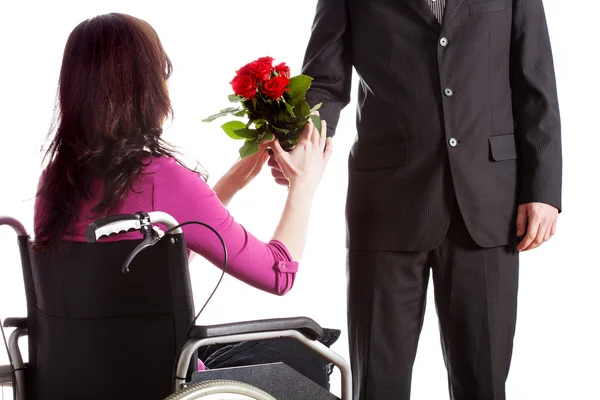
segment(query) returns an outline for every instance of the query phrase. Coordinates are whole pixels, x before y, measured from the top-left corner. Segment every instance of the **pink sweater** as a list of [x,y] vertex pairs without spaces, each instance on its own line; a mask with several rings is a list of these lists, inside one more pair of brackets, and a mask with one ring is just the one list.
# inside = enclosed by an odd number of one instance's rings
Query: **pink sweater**
[[[221,203],[216,194],[200,176],[179,165],[174,159],[166,157],[152,157],[147,159],[148,165],[127,195],[126,200],[112,210],[110,214],[132,214],[142,211],[162,211],[171,215],[180,223],[192,220],[201,221],[211,226],[223,237],[229,256],[227,272],[238,279],[254,287],[281,296],[292,288],[299,263],[293,261],[287,249],[281,242],[273,240],[267,243],[260,241],[234,220],[228,211]],[[223,252],[221,243],[213,232],[199,225],[186,225],[183,229],[188,249],[202,256],[220,268],[223,264]],[[92,185],[92,199],[84,203],[77,221],[73,237],[68,236],[69,240],[84,242],[86,226],[97,218],[90,211],[102,196],[103,182],[99,180]],[[44,211],[43,200],[37,197],[35,207],[34,224],[36,228]],[[133,232],[105,239],[112,240],[137,239],[141,237],[139,233]]]

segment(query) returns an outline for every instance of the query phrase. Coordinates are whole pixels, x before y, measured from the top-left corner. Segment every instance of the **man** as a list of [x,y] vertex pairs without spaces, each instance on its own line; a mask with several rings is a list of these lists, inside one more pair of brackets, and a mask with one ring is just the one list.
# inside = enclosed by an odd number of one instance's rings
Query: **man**
[[[352,66],[360,77],[357,117],[357,136],[349,158],[349,182],[346,207],[348,259],[348,322],[355,399],[385,400],[409,399],[412,369],[423,319],[429,274],[433,273],[435,300],[452,400],[505,400],[505,383],[509,371],[517,311],[518,253],[540,246],[555,233],[557,216],[561,206],[561,152],[560,121],[551,49],[542,0],[319,0],[311,37],[305,56],[304,73],[315,78],[308,96],[309,104],[324,102],[320,116],[328,122],[330,136],[334,134],[341,110],[349,103]],[[279,182],[286,182],[274,163],[273,174]]]

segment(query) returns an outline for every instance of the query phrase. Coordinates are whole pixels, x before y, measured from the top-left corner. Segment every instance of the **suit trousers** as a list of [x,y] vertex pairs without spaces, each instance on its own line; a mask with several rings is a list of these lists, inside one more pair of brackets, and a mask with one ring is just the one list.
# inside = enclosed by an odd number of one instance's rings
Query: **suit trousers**
[[445,238],[439,247],[430,251],[407,252],[348,250],[348,321],[354,400],[406,400],[410,398],[412,371],[426,306],[426,295],[430,273],[433,277],[436,310],[438,316],[443,355],[448,374],[448,384],[451,400],[505,400],[505,384],[510,366],[516,322],[519,260],[515,244],[491,248],[481,248],[471,239],[460,213],[455,212]]

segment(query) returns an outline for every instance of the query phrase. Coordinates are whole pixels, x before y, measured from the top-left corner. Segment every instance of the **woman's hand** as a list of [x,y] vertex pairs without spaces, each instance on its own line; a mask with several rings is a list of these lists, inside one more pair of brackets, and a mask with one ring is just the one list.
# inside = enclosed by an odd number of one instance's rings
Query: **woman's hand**
[[299,186],[303,190],[314,191],[319,183],[332,152],[333,146],[331,138],[326,138],[327,126],[323,120],[321,136],[312,122],[310,122],[306,125],[298,142],[295,148],[289,153],[284,151],[276,139],[271,145],[275,159],[282,173],[289,183],[290,189],[295,186]]
[[271,145],[272,141],[264,141],[260,143],[258,152],[251,156],[239,159],[236,162],[229,170],[215,185],[213,189],[223,205],[227,206],[230,201],[235,194],[249,184],[260,172],[263,166],[269,157],[269,155],[266,150],[269,145]]
[[332,152],[332,138],[326,138],[326,124],[323,120],[322,136],[312,123],[307,124],[303,131],[300,139],[294,149],[288,153],[283,150],[278,141],[272,142],[274,157],[284,178],[289,182],[289,190],[287,200],[278,226],[272,238],[281,242],[286,246],[294,260],[299,261],[305,247],[310,212],[315,190],[319,183]]

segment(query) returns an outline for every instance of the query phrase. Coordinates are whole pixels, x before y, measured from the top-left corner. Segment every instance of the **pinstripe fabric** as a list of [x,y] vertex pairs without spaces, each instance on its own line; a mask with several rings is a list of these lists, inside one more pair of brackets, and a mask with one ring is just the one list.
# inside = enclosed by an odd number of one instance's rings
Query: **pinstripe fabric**
[[518,256],[514,247],[504,246],[487,249],[477,246],[470,237],[460,217],[454,219],[447,237],[436,250],[421,252],[393,252],[348,250],[348,320],[351,361],[354,378],[354,400],[410,400],[412,370],[425,309],[426,294],[430,272],[434,275],[435,305],[439,320],[442,348],[448,372],[450,394],[453,400],[505,400],[505,384],[510,366],[517,311]]
[[442,19],[444,10],[445,2],[447,0],[424,0],[428,3],[436,18],[439,23],[442,23]]
[[391,251],[418,251],[436,248],[442,242],[449,223],[455,197],[472,237],[482,247],[506,246],[515,234],[515,218],[518,203],[541,202],[561,207],[561,176],[562,164],[559,111],[550,43],[541,0],[446,0],[442,24],[437,21],[426,0],[319,0],[310,41],[306,51],[303,72],[315,78],[306,98],[310,104],[324,103],[319,113],[328,123],[330,136],[334,134],[341,111],[350,101],[352,67],[358,72],[357,138],[350,153],[346,212],[348,248]]

